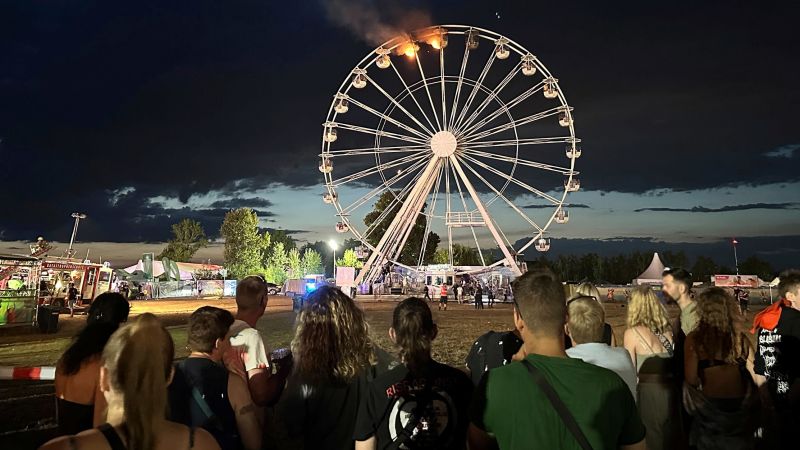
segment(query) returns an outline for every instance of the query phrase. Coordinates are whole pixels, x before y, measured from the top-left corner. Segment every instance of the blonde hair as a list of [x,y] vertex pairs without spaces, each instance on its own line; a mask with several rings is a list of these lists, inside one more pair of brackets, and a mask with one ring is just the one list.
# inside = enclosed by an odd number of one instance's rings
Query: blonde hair
[[600,293],[597,287],[590,283],[585,282],[580,284],[575,288],[575,292],[572,298],[576,298],[584,296],[587,297],[593,297],[599,302],[601,298]]
[[291,347],[294,358],[294,374],[309,383],[328,381],[349,381],[375,362],[372,340],[369,336],[369,328],[362,311],[353,300],[337,288],[322,286],[310,295],[305,306],[297,317],[295,334]]
[[174,345],[170,335],[154,315],[147,313],[141,315],[135,323],[122,327],[113,334],[103,352],[102,361],[108,372],[109,382],[113,389],[122,394],[127,436],[127,450],[148,450],[154,448],[158,429],[166,415],[167,399],[167,385],[172,373],[172,363],[174,356]]
[[586,343],[603,342],[603,336],[605,317],[603,307],[596,301],[588,297],[584,296],[568,302],[568,321],[569,333],[574,343],[579,344]]
[[750,343],[743,331],[744,327],[744,320],[735,299],[724,289],[717,287],[712,287],[701,292],[696,298],[697,310],[699,318],[698,326],[692,334],[699,355],[711,359],[723,359],[726,363],[733,364],[748,357],[750,350]]
[[627,327],[632,328],[638,326],[643,326],[655,333],[663,334],[671,329],[666,311],[653,290],[648,286],[637,286],[631,293],[627,314]]

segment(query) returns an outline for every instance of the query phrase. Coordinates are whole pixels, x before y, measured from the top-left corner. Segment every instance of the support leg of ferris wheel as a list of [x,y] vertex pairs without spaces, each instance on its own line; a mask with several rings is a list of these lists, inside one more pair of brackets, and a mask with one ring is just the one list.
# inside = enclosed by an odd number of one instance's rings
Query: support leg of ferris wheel
[[414,226],[408,223],[408,216],[416,217],[420,209],[412,210],[412,204],[418,203],[416,201],[420,197],[424,198],[429,191],[434,180],[434,176],[439,163],[438,158],[431,158],[422,175],[419,182],[414,187],[402,203],[397,213],[364,265],[361,271],[355,281],[356,285],[366,281],[372,281],[376,276],[376,274],[387,258],[386,251],[395,240],[399,238],[398,231],[405,230],[405,227]]
[[[455,169],[473,200],[486,225],[503,254],[508,266],[516,277],[523,275],[520,270],[505,244],[502,238],[495,227],[494,224],[479,197],[477,192],[472,185],[455,156],[451,154],[450,159],[452,165]],[[480,248],[477,249],[480,253]]]

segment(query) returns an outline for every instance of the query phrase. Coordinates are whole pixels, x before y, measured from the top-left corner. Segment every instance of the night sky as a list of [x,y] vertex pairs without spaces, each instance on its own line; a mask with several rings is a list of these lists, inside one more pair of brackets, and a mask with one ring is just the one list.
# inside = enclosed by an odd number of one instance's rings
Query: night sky
[[[770,260],[777,269],[795,266],[800,253],[800,67],[799,6],[747,2],[613,2],[471,1],[402,2],[372,1],[80,1],[21,2],[0,0],[0,161],[0,251],[16,252],[39,234],[53,241],[68,242],[74,210],[88,214],[79,231],[79,254],[87,248],[123,263],[132,260],[170,237],[170,225],[186,217],[201,221],[214,238],[228,209],[245,206],[256,208],[264,227],[286,229],[302,242],[333,238],[334,210],[320,201],[322,176],[317,169],[321,126],[333,95],[354,64],[378,44],[346,24],[364,16],[391,27],[454,23],[484,27],[509,36],[535,53],[554,72],[575,111],[584,154],[577,163],[583,189],[572,197],[571,222],[553,234],[553,253],[687,250],[692,255],[707,254],[730,266],[730,237],[740,239],[740,258],[755,254]],[[197,256],[221,259],[219,244]]]

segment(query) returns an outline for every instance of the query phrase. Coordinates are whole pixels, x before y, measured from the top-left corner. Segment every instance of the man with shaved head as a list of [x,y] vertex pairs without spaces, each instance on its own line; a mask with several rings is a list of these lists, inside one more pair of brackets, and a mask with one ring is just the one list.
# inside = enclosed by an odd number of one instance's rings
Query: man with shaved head
[[264,315],[268,300],[267,284],[261,276],[249,276],[237,282],[236,299],[237,308],[236,319],[230,328],[230,341],[232,349],[241,357],[253,401],[260,406],[275,404],[279,398],[292,364],[281,364],[277,371],[273,374],[273,364],[268,356],[267,349],[260,334],[256,328],[257,321]]

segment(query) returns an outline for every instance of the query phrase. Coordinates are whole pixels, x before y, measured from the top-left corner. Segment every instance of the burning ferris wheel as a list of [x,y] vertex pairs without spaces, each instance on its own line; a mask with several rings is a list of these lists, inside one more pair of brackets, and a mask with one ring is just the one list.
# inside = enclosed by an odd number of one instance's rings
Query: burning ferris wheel
[[[548,230],[552,223],[563,224],[570,219],[564,203],[568,193],[579,190],[575,161],[582,154],[575,135],[572,111],[558,82],[537,57],[517,43],[492,31],[461,25],[434,26],[391,39],[367,55],[352,70],[334,96],[323,129],[320,171],[324,174],[326,190],[322,200],[334,206],[338,215],[337,232],[352,232],[371,252],[357,281],[374,279],[387,261],[413,269],[425,265],[433,247],[446,249],[451,266],[458,246],[499,250],[503,258],[491,264],[479,250],[482,267],[505,265],[520,274],[515,258],[532,246],[539,251],[549,250]],[[368,221],[361,222],[380,198],[383,208]],[[421,239],[408,239],[421,227],[425,227]]]

